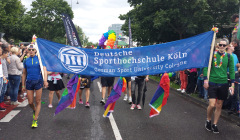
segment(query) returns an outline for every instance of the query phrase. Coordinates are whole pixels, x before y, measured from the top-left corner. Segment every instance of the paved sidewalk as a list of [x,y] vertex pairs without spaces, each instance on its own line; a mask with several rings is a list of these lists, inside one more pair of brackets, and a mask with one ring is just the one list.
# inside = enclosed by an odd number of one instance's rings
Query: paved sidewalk
[[[180,92],[173,88],[170,89],[175,92],[171,92],[173,93],[183,97],[183,98],[187,98],[191,101],[200,106],[204,108],[207,108],[208,104],[206,101],[199,98],[197,98],[190,96],[189,95],[180,93]],[[229,115],[228,110],[223,109],[221,114],[221,118],[222,117],[227,120],[237,124],[239,127],[240,125],[240,117],[239,117],[235,114],[230,114]]]
[[[188,101],[190,101],[202,107],[203,108],[207,108],[208,104],[205,100],[198,98],[193,97],[188,95],[189,94],[183,94],[175,89],[174,88],[170,88],[171,92],[170,90],[170,94],[173,93],[171,94],[175,94],[182,97],[183,98],[188,99]],[[226,120],[230,121],[234,123],[240,127],[240,117],[239,117],[235,114],[230,114],[229,115],[228,110],[224,110],[223,108],[221,115],[221,117],[225,119]],[[160,83],[152,79],[149,79],[158,83]]]

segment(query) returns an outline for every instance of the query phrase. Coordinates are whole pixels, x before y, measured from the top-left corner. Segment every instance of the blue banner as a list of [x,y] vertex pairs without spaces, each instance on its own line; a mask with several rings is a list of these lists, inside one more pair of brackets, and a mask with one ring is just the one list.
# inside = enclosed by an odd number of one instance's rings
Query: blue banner
[[73,47],[60,44],[39,38],[37,40],[38,45],[42,60],[45,61],[46,66],[48,71],[56,72],[69,73],[75,73],[83,75],[100,76],[110,76],[115,77],[122,76],[126,77],[133,76],[152,75],[167,72],[171,72],[193,68],[200,68],[208,66],[210,51],[211,44],[213,37],[214,31],[209,31],[190,38],[185,39],[162,44],[159,44],[141,47],[134,48],[116,49],[89,49]]

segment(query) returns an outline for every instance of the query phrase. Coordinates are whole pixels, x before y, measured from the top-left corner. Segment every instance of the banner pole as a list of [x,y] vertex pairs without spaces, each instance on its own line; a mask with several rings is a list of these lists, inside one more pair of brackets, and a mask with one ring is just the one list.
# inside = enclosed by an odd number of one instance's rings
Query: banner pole
[[211,46],[210,54],[208,68],[207,77],[209,81],[210,73],[211,69],[212,59],[214,48],[215,40],[216,36],[216,32],[214,30],[214,33]]
[[38,55],[37,55],[39,60],[41,72],[42,73],[43,81],[45,80],[44,74],[45,75],[43,68],[42,62],[39,49],[37,44],[37,40],[35,43]]

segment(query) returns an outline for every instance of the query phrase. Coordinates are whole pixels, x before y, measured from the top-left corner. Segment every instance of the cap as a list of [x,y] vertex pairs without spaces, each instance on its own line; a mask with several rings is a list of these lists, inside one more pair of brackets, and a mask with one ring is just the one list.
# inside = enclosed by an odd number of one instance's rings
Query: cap
[[37,50],[37,47],[35,45],[31,44],[27,46],[27,50],[28,49],[32,48]]

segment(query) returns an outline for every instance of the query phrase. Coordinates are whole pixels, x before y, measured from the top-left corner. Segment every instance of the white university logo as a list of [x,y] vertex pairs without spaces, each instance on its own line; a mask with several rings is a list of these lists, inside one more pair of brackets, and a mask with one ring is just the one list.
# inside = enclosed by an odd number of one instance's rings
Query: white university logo
[[75,47],[64,47],[59,50],[59,52],[58,57],[61,61],[64,67],[68,70],[72,72],[77,73],[81,72],[87,68],[88,62],[88,56],[84,51],[79,49]]

